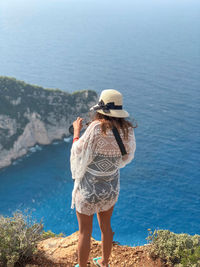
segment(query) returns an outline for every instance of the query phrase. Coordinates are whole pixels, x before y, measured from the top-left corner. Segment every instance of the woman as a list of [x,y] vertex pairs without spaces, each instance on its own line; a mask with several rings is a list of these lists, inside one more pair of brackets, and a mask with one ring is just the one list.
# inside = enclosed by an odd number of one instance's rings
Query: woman
[[[74,136],[70,160],[72,177],[75,181],[72,196],[72,208],[76,207],[76,212],[79,225],[78,258],[78,263],[75,267],[86,267],[90,250],[90,244],[93,216],[96,212],[101,231],[102,247],[102,257],[93,258],[94,265],[101,267],[108,267],[109,258],[112,248],[113,234],[111,226],[111,218],[114,206],[118,199],[119,191],[120,187],[119,182],[119,169],[123,167],[131,161],[134,157],[135,150],[136,146],[134,133],[132,124],[124,119],[129,116],[128,112],[122,109],[122,97],[121,93],[115,90],[110,89],[102,91],[100,96],[99,103],[90,109],[96,111],[94,118],[82,136],[80,138],[80,132],[82,128],[82,118],[78,117],[73,123],[74,131]],[[112,131],[113,127],[117,130],[121,138],[120,145],[125,147],[125,152],[122,152]]]

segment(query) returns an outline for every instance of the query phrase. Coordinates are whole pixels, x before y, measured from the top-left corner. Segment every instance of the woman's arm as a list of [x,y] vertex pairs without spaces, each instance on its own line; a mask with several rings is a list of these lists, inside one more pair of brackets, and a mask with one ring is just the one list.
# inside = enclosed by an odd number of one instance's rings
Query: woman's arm
[[74,132],[73,139],[73,143],[78,140],[80,136],[80,132],[83,126],[82,124],[83,118],[78,117],[77,120],[76,119],[73,123]]
[[[71,150],[70,163],[71,168],[72,176],[73,179],[80,180],[83,176],[85,172],[87,167],[92,160],[94,155],[95,145],[96,145],[95,138],[96,135],[95,128],[98,122],[93,121],[87,128],[82,136],[78,139],[74,140]],[[76,130],[74,130],[74,139],[79,137],[80,136],[81,124],[81,120],[79,119],[76,120],[73,125],[75,126]]]

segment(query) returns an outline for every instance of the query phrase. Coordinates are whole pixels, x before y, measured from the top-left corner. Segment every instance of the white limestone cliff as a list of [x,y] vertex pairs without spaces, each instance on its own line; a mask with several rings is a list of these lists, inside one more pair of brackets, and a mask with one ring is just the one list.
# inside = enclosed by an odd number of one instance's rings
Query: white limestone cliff
[[12,161],[26,154],[29,150],[29,149],[37,144],[42,145],[50,144],[55,140],[60,140],[68,136],[69,136],[69,127],[76,118],[77,116],[86,117],[89,111],[89,107],[96,103],[97,99],[97,94],[93,91],[89,90],[79,91],[72,94],[59,90],[47,89],[40,87],[30,85],[12,78],[0,76],[0,168],[2,168],[10,165]]

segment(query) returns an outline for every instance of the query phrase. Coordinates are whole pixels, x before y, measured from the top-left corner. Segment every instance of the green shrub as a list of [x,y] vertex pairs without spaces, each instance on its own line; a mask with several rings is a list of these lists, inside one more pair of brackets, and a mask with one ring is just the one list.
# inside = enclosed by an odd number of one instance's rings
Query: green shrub
[[6,217],[0,216],[0,266],[14,265],[14,263],[19,262],[19,263],[23,261],[32,256],[35,250],[36,242],[40,240],[43,227],[42,223],[34,223],[32,219],[31,220],[31,215],[25,215],[20,211],[16,211],[13,215],[13,217]]
[[159,257],[160,258],[169,265],[183,267],[200,267],[200,236],[196,235],[192,236],[188,234],[176,234],[167,230],[155,230],[153,233],[149,228],[149,234],[147,238],[150,242],[152,244],[150,248],[150,253],[153,258]]
[[27,261],[37,250],[36,245],[38,241],[51,237],[58,236],[63,236],[63,233],[57,235],[50,231],[45,232],[43,229],[43,224],[35,222],[32,218],[31,213],[26,210],[24,215],[21,211],[14,212],[12,217],[5,217],[0,214],[0,266],[6,267],[7,266],[12,266],[16,263],[23,265],[23,263]]
[[[200,246],[197,246],[197,247],[183,251],[181,255],[181,262],[182,266],[186,267],[187,266],[199,267],[200,265]],[[188,265],[189,264],[191,265]]]
[[41,237],[41,239],[46,239],[52,237],[64,237],[65,235],[63,233],[57,234],[54,233],[50,230],[46,231],[43,231]]

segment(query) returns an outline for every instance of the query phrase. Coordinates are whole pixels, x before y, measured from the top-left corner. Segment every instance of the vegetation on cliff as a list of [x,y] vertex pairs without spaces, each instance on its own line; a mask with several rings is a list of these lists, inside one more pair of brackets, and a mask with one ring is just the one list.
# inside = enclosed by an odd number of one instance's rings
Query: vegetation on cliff
[[[44,232],[42,222],[38,223],[32,218],[32,214],[26,210],[25,212],[17,211],[10,217],[0,216],[0,266],[6,267],[9,266],[25,266],[27,262],[34,263],[38,266],[59,266],[57,262],[64,264],[61,266],[73,266],[77,261],[77,252],[78,232],[75,233],[68,237],[66,237],[61,233],[57,235],[50,231]],[[150,241],[150,245],[135,247],[121,246],[117,242],[113,241],[113,248],[110,263],[116,266],[129,266],[133,267],[137,266],[150,266],[167,267],[171,266],[180,267],[200,267],[200,236],[196,235],[192,236],[187,234],[176,234],[167,230],[157,230],[152,233],[150,229],[147,239]],[[95,241],[92,237],[90,260],[98,255],[101,255],[101,242]]]
[[188,267],[200,267],[200,235],[196,235],[192,236],[188,234],[182,233],[184,234],[178,234],[171,232],[168,230],[156,230],[152,233],[149,229],[149,235],[147,239],[151,241],[150,253],[153,258],[159,258],[165,262],[167,266]]
[[13,265],[17,263],[22,266],[27,260],[31,258],[36,251],[36,243],[49,237],[62,236],[63,234],[56,235],[50,231],[45,232],[43,229],[43,225],[42,222],[38,223],[34,221],[30,213],[27,212],[23,213],[20,211],[16,211],[13,216],[9,217],[0,216],[0,266],[4,267]]
[[[89,90],[78,91],[74,93],[70,94],[64,91],[57,89],[45,89],[42,87],[28,84],[10,77],[0,76],[0,118],[3,114],[3,123],[0,122],[0,144],[3,149],[10,149],[19,136],[22,134],[26,125],[29,121],[29,115],[35,113],[36,113],[39,119],[47,125],[47,124],[51,125],[55,121],[59,121],[63,118],[67,120],[74,115],[80,114],[88,112],[91,102],[95,101],[97,96],[96,92]],[[4,126],[10,123],[8,122],[10,121],[14,122],[15,128],[11,134],[11,129]],[[53,116],[54,120],[51,119]]]

